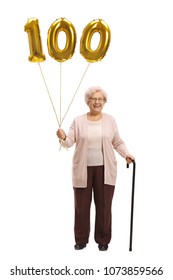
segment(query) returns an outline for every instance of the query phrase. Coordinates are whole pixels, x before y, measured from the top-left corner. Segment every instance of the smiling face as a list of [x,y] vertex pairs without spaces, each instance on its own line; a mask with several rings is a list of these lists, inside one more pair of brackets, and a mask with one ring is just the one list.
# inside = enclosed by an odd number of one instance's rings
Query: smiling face
[[90,99],[89,100],[88,105],[90,109],[90,114],[95,115],[96,115],[100,114],[105,103],[105,98],[103,94],[101,93],[103,92],[98,91],[94,93],[93,93]]

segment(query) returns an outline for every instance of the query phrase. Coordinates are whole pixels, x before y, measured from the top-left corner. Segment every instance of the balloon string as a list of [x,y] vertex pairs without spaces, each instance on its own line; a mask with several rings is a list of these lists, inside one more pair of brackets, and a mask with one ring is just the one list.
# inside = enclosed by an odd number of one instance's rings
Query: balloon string
[[60,109],[59,107],[60,113],[60,126],[61,124],[61,119],[62,105],[62,64],[60,61],[60,105],[59,103]]
[[63,117],[61,122],[60,124],[61,126],[63,122],[72,104],[77,93],[82,82],[87,71],[89,67],[90,63],[88,63],[88,64],[81,79],[77,88],[75,92],[69,105],[66,112]]
[[39,68],[42,75],[43,80],[46,87],[47,92],[52,106],[57,120],[58,124],[59,128],[60,127],[60,123],[55,109],[51,96],[46,82],[45,78],[43,74],[43,71],[42,71],[40,63],[38,61]]

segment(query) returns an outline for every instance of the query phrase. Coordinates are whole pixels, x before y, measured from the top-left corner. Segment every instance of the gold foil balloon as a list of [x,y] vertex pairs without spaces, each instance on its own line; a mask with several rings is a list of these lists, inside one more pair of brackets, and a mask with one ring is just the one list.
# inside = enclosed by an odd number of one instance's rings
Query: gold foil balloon
[[24,32],[25,30],[28,34],[29,45],[30,51],[30,55],[28,58],[29,61],[32,62],[42,62],[46,59],[44,54],[43,53],[42,48],[42,44],[40,35],[40,31],[39,26],[38,19],[34,18],[30,18],[32,19],[29,19],[24,27]]
[[[83,57],[89,62],[95,62],[101,60],[105,55],[109,46],[110,42],[111,34],[109,26],[102,20],[101,19],[97,19],[92,21],[84,28],[80,42],[80,52]],[[92,37],[95,32],[98,32],[100,35],[100,40],[98,46],[96,50],[92,50],[91,47],[91,43]]]
[[[75,29],[73,25],[70,21],[65,18],[62,18],[55,20],[48,30],[48,34],[47,39],[48,49],[49,55],[59,62],[63,62],[71,58],[73,55],[75,49],[76,41],[76,33]],[[64,49],[60,49],[58,45],[58,36],[61,31],[64,31],[66,35],[66,43]]]

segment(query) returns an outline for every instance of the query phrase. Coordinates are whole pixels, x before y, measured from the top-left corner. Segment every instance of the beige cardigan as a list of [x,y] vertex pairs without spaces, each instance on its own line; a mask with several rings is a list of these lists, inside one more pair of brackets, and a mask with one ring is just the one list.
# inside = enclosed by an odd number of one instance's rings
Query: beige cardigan
[[[72,176],[72,182],[74,187],[79,188],[85,188],[87,185],[87,147],[88,143],[87,130],[87,114],[84,114],[75,118],[70,128],[65,141],[64,141],[67,148],[72,146],[75,142],[76,145],[73,157]],[[129,153],[124,143],[120,137],[119,134],[115,119],[112,116],[102,112],[103,119],[102,126],[103,147],[104,165],[104,183],[110,185],[115,185],[117,172],[117,163],[113,147],[122,157],[126,158]]]

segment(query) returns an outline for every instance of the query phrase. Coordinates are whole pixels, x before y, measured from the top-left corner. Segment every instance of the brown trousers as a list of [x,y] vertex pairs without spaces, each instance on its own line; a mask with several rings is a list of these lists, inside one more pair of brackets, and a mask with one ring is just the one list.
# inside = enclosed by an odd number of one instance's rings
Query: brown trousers
[[90,210],[92,198],[92,191],[94,196],[95,210],[96,211],[95,218],[95,239],[96,243],[101,244],[108,244],[111,239],[111,212],[112,200],[115,186],[109,185],[104,185],[104,166],[88,166],[87,169],[87,188],[74,188],[75,208],[75,222],[74,226],[75,240],[77,244],[84,244],[88,243],[89,239],[90,229]]

